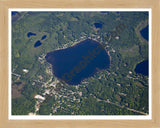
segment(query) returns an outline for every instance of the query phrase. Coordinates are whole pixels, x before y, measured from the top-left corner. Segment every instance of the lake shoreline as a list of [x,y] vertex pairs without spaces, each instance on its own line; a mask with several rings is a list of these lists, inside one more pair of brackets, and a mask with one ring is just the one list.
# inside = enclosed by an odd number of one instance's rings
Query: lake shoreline
[[[111,57],[109,51],[100,43],[96,40],[90,39],[88,38],[70,47],[56,50],[47,53],[46,57],[47,62],[51,64],[52,66],[52,73],[59,79],[64,81],[68,84],[71,85],[75,85],[79,84],[86,79],[94,75],[102,70],[104,70],[108,68],[110,68],[111,61]],[[64,67],[63,63],[65,63],[67,66],[68,64],[71,66]],[[78,52],[79,53],[76,58],[76,53]],[[66,57],[72,57],[70,58],[66,59],[68,58]],[[74,57],[74,61],[72,60]],[[88,52],[87,53],[87,54],[84,53]],[[88,68],[85,67],[89,66],[88,67]],[[89,62],[91,61],[92,63]],[[83,63],[83,67],[82,65]]]
[[[97,43],[102,46],[109,56],[110,60],[110,65],[111,63],[111,58],[112,60],[110,53],[105,47],[105,46],[102,45],[98,40],[94,39],[93,39],[90,37],[89,37],[86,39],[84,39],[72,44],[70,47],[66,47],[69,48],[74,47],[78,45],[80,43],[88,39],[98,42]],[[59,49],[55,49],[54,51],[50,51],[52,52],[65,49],[67,48],[57,48]]]
[[148,21],[149,20],[144,20],[146,21],[141,21],[143,22],[139,23],[135,29],[136,33],[142,43],[143,42],[147,43],[150,42],[145,39],[143,37],[140,32],[140,31],[146,27],[148,24],[149,26]]

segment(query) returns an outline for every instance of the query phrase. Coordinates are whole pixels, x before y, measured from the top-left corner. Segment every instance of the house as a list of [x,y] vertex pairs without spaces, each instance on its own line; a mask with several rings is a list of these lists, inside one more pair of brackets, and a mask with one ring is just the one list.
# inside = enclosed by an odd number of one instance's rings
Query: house
[[24,74],[25,73],[28,73],[30,71],[26,69],[23,69]]

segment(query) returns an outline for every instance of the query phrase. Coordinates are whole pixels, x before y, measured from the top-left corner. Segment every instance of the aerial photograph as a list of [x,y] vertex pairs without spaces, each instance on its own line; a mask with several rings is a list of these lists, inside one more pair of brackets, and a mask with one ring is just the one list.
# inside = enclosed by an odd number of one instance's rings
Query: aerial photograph
[[45,11],[11,11],[11,45],[11,86],[11,99],[11,115],[38,115],[36,116],[45,115],[51,116],[58,115],[79,115],[83,116],[87,115],[94,116],[103,115],[107,116],[118,115],[149,115],[149,31],[149,11],[76,11]]

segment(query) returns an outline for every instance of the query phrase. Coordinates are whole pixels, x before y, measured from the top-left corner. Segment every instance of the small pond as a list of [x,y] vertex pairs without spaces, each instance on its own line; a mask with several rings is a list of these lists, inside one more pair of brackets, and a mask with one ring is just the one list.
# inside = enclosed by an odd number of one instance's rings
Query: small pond
[[102,28],[102,24],[100,23],[94,23],[94,26],[97,28]]
[[34,47],[39,47],[42,43],[38,40],[34,45]]
[[27,37],[36,36],[36,34],[31,32],[28,32],[27,35]]
[[42,36],[41,40],[44,40],[47,36],[48,35],[43,35],[45,36]]

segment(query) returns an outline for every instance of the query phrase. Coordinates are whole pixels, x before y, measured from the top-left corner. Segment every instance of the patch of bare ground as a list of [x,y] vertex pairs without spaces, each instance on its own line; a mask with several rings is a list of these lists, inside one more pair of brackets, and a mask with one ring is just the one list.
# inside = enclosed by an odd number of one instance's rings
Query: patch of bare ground
[[19,82],[15,82],[13,83],[12,84],[12,98],[17,98],[22,96],[22,94],[21,94],[23,90],[24,84],[25,83]]

